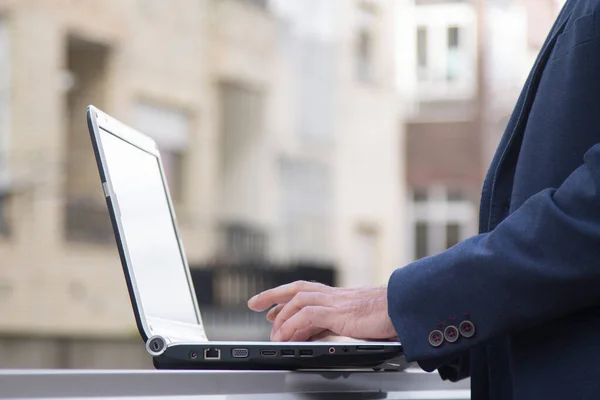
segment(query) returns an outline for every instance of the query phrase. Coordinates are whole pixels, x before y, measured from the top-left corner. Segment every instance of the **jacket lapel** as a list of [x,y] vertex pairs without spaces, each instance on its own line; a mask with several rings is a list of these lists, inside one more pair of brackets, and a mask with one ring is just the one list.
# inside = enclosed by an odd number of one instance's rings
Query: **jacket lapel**
[[[504,217],[502,210],[504,202],[508,201],[512,187],[512,178],[514,171],[515,163],[510,164],[504,169],[505,160],[515,160],[521,146],[525,126],[538,88],[542,73],[550,57],[558,36],[563,32],[576,4],[580,0],[568,0],[563,7],[541,49],[517,102],[486,176],[483,186],[480,207],[480,232],[487,232],[493,229]],[[503,187],[501,192],[503,196],[499,196],[498,190],[502,179],[507,173],[510,178],[507,186]]]

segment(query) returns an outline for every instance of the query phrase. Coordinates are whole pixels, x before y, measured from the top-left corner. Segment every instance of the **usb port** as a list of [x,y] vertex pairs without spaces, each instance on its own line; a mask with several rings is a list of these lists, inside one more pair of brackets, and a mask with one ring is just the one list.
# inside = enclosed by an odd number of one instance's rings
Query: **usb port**
[[284,357],[293,357],[295,354],[295,350],[281,350],[281,356]]
[[277,351],[275,350],[261,350],[261,355],[265,357],[272,357],[277,355]]
[[300,350],[299,352],[300,356],[309,357],[309,356],[313,356],[313,350]]

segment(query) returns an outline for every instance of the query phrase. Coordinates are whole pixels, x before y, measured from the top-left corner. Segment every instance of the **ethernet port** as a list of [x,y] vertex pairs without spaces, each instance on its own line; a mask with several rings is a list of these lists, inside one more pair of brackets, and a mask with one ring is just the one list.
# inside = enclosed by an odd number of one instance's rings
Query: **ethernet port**
[[204,351],[204,359],[207,360],[220,360],[221,356],[220,349],[214,348],[206,348]]

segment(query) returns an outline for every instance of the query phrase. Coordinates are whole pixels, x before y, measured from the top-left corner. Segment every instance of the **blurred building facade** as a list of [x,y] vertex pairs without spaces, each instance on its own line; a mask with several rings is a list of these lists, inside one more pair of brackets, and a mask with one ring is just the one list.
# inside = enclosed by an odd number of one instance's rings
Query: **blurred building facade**
[[[198,268],[251,264],[283,268],[298,264],[326,266],[335,273],[335,284],[348,285],[385,283],[391,271],[407,260],[402,250],[404,194],[402,136],[404,131],[395,86],[395,4],[389,1],[181,0],[170,2],[151,0],[121,0],[93,1],[57,0],[49,1],[0,1],[0,257],[0,367],[146,367],[150,365],[136,330],[87,133],[84,108],[91,103],[154,137],[160,146],[189,263]],[[243,313],[231,320],[216,316],[205,321],[213,334],[249,339],[263,337],[268,326]],[[223,304],[239,305],[259,288],[227,277],[211,285]]]
[[527,75],[562,4],[561,0],[407,0],[398,3],[397,15],[399,23],[398,72],[399,91],[406,107],[406,177],[408,188],[408,206],[409,230],[407,252],[413,260],[441,252],[477,232],[478,204],[484,175]]

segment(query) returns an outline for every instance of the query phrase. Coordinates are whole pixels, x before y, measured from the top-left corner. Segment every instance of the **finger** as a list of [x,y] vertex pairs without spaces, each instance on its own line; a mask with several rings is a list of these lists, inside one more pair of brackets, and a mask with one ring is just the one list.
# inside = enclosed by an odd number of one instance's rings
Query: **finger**
[[271,289],[270,289],[258,294],[248,301],[248,307],[255,311],[263,311],[275,304],[280,304],[289,302],[298,292],[313,292],[330,293],[334,288],[315,282],[298,281]]
[[320,306],[309,306],[303,308],[282,324],[280,329],[276,333],[273,338],[274,341],[289,341],[293,336],[298,341],[304,341],[310,338],[308,334],[307,328],[316,328],[329,329],[332,323],[331,312],[328,312],[328,308]]
[[335,335],[332,331],[328,330],[324,330],[320,328],[320,331],[312,336],[310,337],[309,341],[320,341],[326,338],[328,338]]
[[315,282],[297,281],[292,283],[280,286],[263,292],[250,299],[248,303],[249,308],[255,311],[263,311],[275,304],[287,303],[297,294],[300,292],[316,292],[329,293],[332,289],[331,287]]
[[320,306],[331,307],[333,304],[333,297],[327,294],[316,292],[302,292],[297,294],[294,298],[283,307],[275,319],[272,329],[273,334],[278,331],[283,323],[307,306]]
[[322,328],[315,326],[310,327],[306,328],[296,331],[289,341],[292,342],[297,342],[312,341],[312,337],[320,337],[321,334],[329,331]]
[[275,320],[277,316],[281,311],[285,305],[286,304],[280,304],[274,307],[267,313],[266,318],[269,322],[273,323]]

